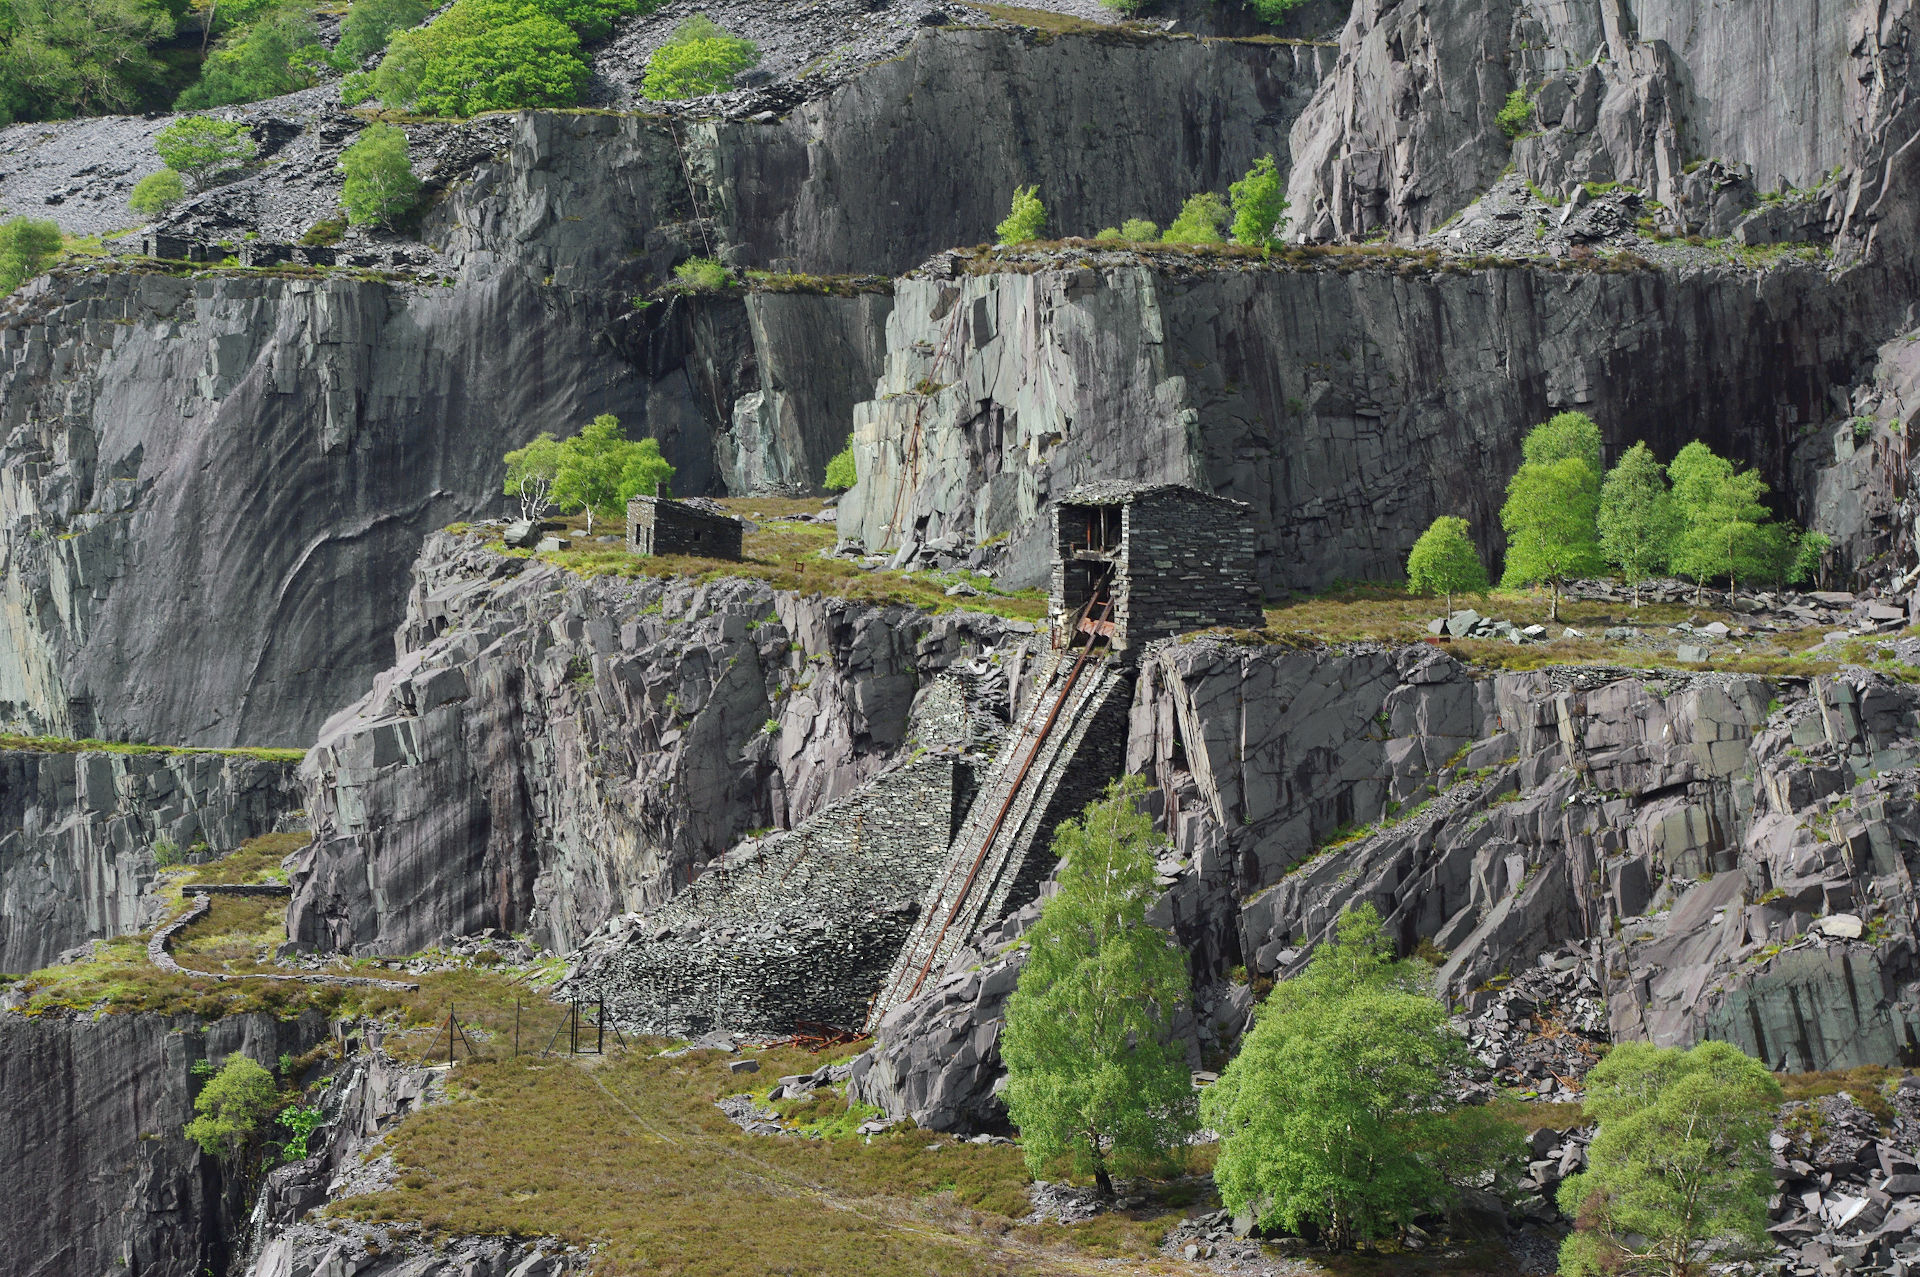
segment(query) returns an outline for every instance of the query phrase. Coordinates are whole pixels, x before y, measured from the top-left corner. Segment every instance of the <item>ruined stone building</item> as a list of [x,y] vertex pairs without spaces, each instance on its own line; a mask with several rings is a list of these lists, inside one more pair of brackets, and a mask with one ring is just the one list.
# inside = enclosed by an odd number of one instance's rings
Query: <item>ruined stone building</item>
[[[1134,652],[1155,640],[1212,626],[1259,628],[1264,620],[1254,572],[1254,535],[1247,505],[1183,486],[1102,482],[1075,487],[1053,505],[1055,551],[1049,615],[1057,646],[1071,646],[1096,633],[1118,653]],[[1070,641],[1062,635],[1077,628],[1077,636]]]
[[714,509],[661,497],[637,496],[627,502],[628,550],[637,555],[689,555],[738,561],[742,556],[743,521]]

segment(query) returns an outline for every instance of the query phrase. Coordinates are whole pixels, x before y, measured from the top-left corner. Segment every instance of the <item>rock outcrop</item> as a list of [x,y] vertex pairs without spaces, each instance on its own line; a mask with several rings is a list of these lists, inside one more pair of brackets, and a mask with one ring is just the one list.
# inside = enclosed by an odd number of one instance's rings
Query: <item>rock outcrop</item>
[[[1920,693],[1868,673],[1787,682],[1713,673],[1650,676],[1600,669],[1480,675],[1429,648],[1298,651],[1190,640],[1167,645],[1142,667],[1126,767],[1154,780],[1153,811],[1172,839],[1152,920],[1172,928],[1191,954],[1200,1012],[1183,1029],[1199,1048],[1231,1042],[1252,998],[1224,978],[1240,965],[1254,978],[1293,975],[1345,908],[1372,902],[1405,953],[1426,942],[1444,954],[1435,981],[1451,1002],[1470,1005],[1504,974],[1550,961],[1604,996],[1610,1036],[1682,1046],[1708,1037],[1731,1041],[1778,1069],[1796,1071],[1898,1063],[1920,1046],[1920,960],[1916,960],[1914,866],[1920,855]],[[998,1018],[1019,957],[1008,937],[991,930],[878,1029],[874,1053],[855,1070],[867,1101],[949,1128],[991,1122]]]
[[387,664],[412,557],[427,530],[499,505],[499,456],[542,427],[582,423],[601,410],[641,419],[649,381],[516,275],[452,289],[341,277],[191,279],[132,273],[67,273],[32,284],[0,323],[0,475],[0,721],[54,734],[181,744],[307,745],[321,723]]
[[1514,470],[1524,430],[1557,410],[1576,407],[1593,415],[1616,450],[1644,437],[1663,457],[1694,438],[1783,476],[1794,429],[1824,420],[1878,337],[1819,269],[1555,269],[1519,263],[1466,270],[1414,258],[1310,257],[1296,264],[1216,264],[1196,273],[1181,258],[1109,253],[1029,272],[1010,262],[1000,273],[900,280],[888,326],[886,369],[872,400],[855,408],[854,443],[860,481],[840,505],[840,534],[874,552],[912,544],[952,550],[1008,536],[1005,582],[1040,584],[1048,563],[1045,502],[1077,483],[1098,479],[1186,483],[1251,505],[1263,585],[1269,592],[1398,575],[1410,544],[1437,514],[1464,514],[1492,551],[1502,487],[1484,480]]
[[906,726],[916,698],[935,675],[996,649],[1006,658],[1000,676],[1015,678],[1030,626],[972,612],[942,615],[776,591],[749,579],[580,578],[556,566],[495,553],[475,538],[436,533],[421,556],[396,666],[379,677],[371,694],[331,722],[301,770],[316,840],[296,866],[288,929],[295,940],[329,951],[403,953],[484,927],[533,930],[544,944],[567,950],[616,913],[642,910],[668,898],[751,831],[792,827],[911,749]]
[[379,1224],[319,1218],[315,1213],[329,1201],[394,1187],[395,1166],[376,1146],[406,1117],[447,1098],[443,1070],[402,1064],[379,1047],[377,1026],[340,1024],[337,1029],[346,1057],[318,1097],[323,1123],[308,1136],[309,1157],[277,1167],[265,1176],[246,1224],[251,1241],[246,1277],[329,1277],[344,1270],[360,1277],[429,1277],[454,1270],[466,1277],[555,1277],[581,1268],[580,1251],[549,1239],[456,1236],[426,1240]]
[[861,1023],[882,976],[896,954],[974,792],[979,757],[966,752],[973,739],[965,687],[951,674],[926,689],[907,728],[914,753],[785,832],[749,839],[712,861],[686,889],[652,911],[612,919],[575,952],[570,995],[601,1000],[623,1028],[692,1038],[709,1031],[792,1032],[803,1026],[853,1026]]
[[[1749,6],[1737,21],[1699,1],[1633,8],[1612,0],[1529,6],[1506,0],[1452,0],[1430,7],[1361,0],[1347,19],[1338,61],[1293,131],[1292,228],[1306,240],[1355,239],[1381,229],[1401,238],[1426,234],[1478,198],[1512,162],[1549,191],[1564,192],[1583,182],[1628,182],[1660,200],[1679,227],[1701,220],[1725,197],[1748,209],[1762,192],[1820,187],[1839,166],[1860,165],[1853,192],[1879,185],[1869,153],[1897,134],[1888,113],[1883,37],[1903,29],[1905,4],[1890,6],[1876,23],[1859,6],[1768,2]],[[1509,125],[1499,113],[1516,90],[1530,109]],[[1842,191],[1817,223],[1845,217],[1849,197]],[[1721,163],[1689,181],[1707,159]]]
[[0,1201],[4,1202],[7,1249],[16,1271],[38,1277],[83,1273],[200,1277],[207,1271],[225,1272],[236,1258],[230,1242],[241,1233],[246,1185],[182,1136],[201,1082],[191,1066],[242,1052],[273,1069],[283,1054],[304,1052],[326,1035],[325,1021],[314,1012],[286,1022],[264,1015],[242,1015],[205,1023],[195,1018],[147,1014],[86,1016],[0,1014],[0,1148]]
[[148,894],[157,870],[157,849],[184,856],[198,850],[228,853],[249,838],[287,827],[301,803],[292,764],[246,756],[193,753],[52,752],[18,749],[0,751],[0,971],[30,972],[85,941],[138,931],[158,921],[158,901]]

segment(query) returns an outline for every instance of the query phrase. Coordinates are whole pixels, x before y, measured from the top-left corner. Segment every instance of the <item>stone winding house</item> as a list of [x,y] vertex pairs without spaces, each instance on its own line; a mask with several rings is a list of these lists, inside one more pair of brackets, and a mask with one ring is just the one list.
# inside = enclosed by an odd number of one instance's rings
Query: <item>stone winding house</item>
[[1102,482],[1075,487],[1053,505],[1055,553],[1051,587],[1050,619],[1057,647],[1082,644],[1096,631],[1117,654],[1135,652],[1155,640],[1216,625],[1256,629],[1265,622],[1254,571],[1254,535],[1248,505],[1179,485]]

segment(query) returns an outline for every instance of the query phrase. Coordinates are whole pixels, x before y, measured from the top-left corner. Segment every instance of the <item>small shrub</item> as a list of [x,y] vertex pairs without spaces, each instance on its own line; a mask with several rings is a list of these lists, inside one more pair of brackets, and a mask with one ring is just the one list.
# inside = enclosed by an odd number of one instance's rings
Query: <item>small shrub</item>
[[1533,104],[1522,86],[1511,91],[1496,117],[1496,123],[1509,139],[1517,139],[1527,131],[1532,122],[1533,114]]
[[1288,207],[1274,157],[1270,154],[1260,158],[1239,182],[1230,185],[1229,196],[1234,213],[1232,232],[1234,241],[1239,244],[1270,248],[1277,242],[1276,231]]
[[1124,221],[1119,229],[1119,238],[1131,242],[1152,242],[1159,238],[1159,228],[1153,221],[1143,218],[1132,218]]
[[41,273],[59,252],[64,242],[58,226],[50,221],[15,217],[0,223],[0,294],[9,293],[28,279]]
[[318,1107],[296,1106],[283,1111],[278,1117],[279,1124],[288,1131],[288,1137],[283,1146],[282,1161],[291,1162],[302,1160],[309,1156],[308,1139],[311,1134],[323,1121],[322,1111]]
[[180,865],[184,862],[184,856],[177,843],[170,838],[162,837],[154,840],[151,846],[157,866],[164,868]]
[[128,201],[131,211],[150,217],[162,217],[184,198],[185,188],[181,174],[170,168],[164,168],[158,172],[148,175],[137,182]]
[[1009,216],[996,227],[997,242],[1002,246],[1013,245],[1038,240],[1046,227],[1046,207],[1037,195],[1037,186],[1016,187],[1012,198]]
[[1106,242],[1117,241],[1121,239],[1121,231],[1117,228],[1110,227],[1101,229],[1093,238],[1097,242]]
[[231,1161],[260,1133],[273,1110],[277,1095],[271,1074],[257,1062],[238,1052],[229,1056],[219,1072],[206,1083],[195,1100],[196,1117],[185,1126],[184,1133],[208,1155]]
[[347,223],[344,218],[328,218],[316,221],[300,238],[299,242],[306,246],[330,246],[339,243],[346,231]]
[[1222,230],[1229,218],[1228,206],[1217,193],[1201,192],[1192,196],[1185,202],[1180,213],[1164,233],[1163,242],[1189,244],[1220,244],[1224,242]]
[[1251,0],[1251,7],[1262,22],[1271,25],[1279,24],[1306,0]]
[[338,170],[344,175],[341,199],[352,225],[375,224],[388,227],[415,207],[419,197],[420,183],[411,170],[407,138],[403,131],[389,124],[374,123],[342,152]]
[[858,479],[853,448],[853,440],[850,434],[845,448],[828,461],[823,485],[830,490],[843,491],[854,486]]
[[649,57],[642,85],[642,95],[653,100],[679,100],[732,89],[734,76],[759,62],[761,52],[755,42],[732,35],[703,15],[695,15],[679,23],[668,40]]
[[199,190],[217,178],[239,168],[254,158],[257,149],[245,126],[235,121],[219,120],[199,115],[188,115],[176,121],[155,136],[154,149],[166,165],[182,175]]
[[352,65],[385,48],[394,32],[416,26],[426,18],[431,8],[424,0],[354,0],[341,25],[338,51]]
[[717,259],[706,257],[693,257],[675,267],[675,277],[685,287],[696,291],[709,292],[719,291],[736,285],[738,281],[729,269]]

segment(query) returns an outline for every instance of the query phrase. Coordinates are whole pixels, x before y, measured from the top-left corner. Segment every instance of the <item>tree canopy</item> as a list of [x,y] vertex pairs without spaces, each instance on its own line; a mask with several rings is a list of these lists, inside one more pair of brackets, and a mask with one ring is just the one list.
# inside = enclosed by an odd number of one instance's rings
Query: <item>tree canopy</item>
[[1703,1246],[1723,1257],[1767,1242],[1767,1197],[1773,1189],[1768,1141],[1782,1096],[1780,1086],[1762,1064],[1723,1042],[1705,1042],[1687,1051],[1628,1040],[1617,1044],[1587,1076],[1583,1112],[1600,1125],[1589,1150],[1589,1169],[1566,1180],[1559,1189],[1559,1207],[1578,1224],[1562,1246],[1561,1269],[1572,1277],[1602,1274],[1664,1274],[1685,1277],[1705,1270]]
[[188,115],[176,120],[155,136],[155,150],[166,165],[182,175],[198,190],[253,159],[256,147],[246,127],[237,121],[222,120],[202,115]]
[[1633,591],[1633,605],[1638,606],[1638,586],[1667,563],[1677,519],[1663,469],[1645,442],[1638,442],[1624,454],[1603,481],[1597,515],[1597,528],[1601,550],[1608,561],[1618,568]]
[[1274,987],[1239,1053],[1202,1097],[1202,1119],[1222,1137],[1214,1175],[1224,1201],[1235,1210],[1256,1206],[1263,1228],[1315,1229],[1336,1249],[1392,1232],[1448,1195],[1451,1190],[1519,1154],[1520,1130],[1482,1108],[1448,1109],[1446,1073],[1467,1063],[1466,1043],[1448,1027],[1445,1007],[1422,992],[1417,972],[1395,959],[1377,914],[1369,903],[1342,915],[1300,975]]
[[1229,186],[1229,199],[1233,212],[1232,236],[1236,243],[1267,248],[1277,242],[1279,225],[1288,207],[1274,157],[1270,154],[1260,158],[1241,180]]
[[150,50],[173,37],[180,11],[159,0],[12,0],[0,13],[0,121],[57,119],[79,114],[131,112],[165,103],[166,70]]
[[1557,460],[1524,463],[1510,482],[1500,518],[1509,540],[1501,585],[1509,588],[1545,582],[1551,589],[1549,617],[1558,620],[1559,586],[1569,578],[1599,571],[1603,565],[1596,528],[1600,478],[1583,456],[1564,456]]
[[0,223],[0,294],[10,293],[26,280],[42,272],[63,247],[63,237],[57,225],[51,221],[14,217]]
[[677,24],[669,39],[649,56],[642,86],[643,96],[655,100],[678,100],[732,89],[734,76],[756,64],[761,56],[756,42],[734,36],[703,15],[696,14]]
[[828,461],[824,477],[824,486],[830,490],[840,491],[852,488],[858,480],[853,445],[853,439],[850,434],[845,448]]
[[237,1052],[228,1056],[220,1070],[206,1082],[193,1102],[197,1116],[187,1123],[183,1133],[209,1155],[232,1161],[264,1128],[277,1106],[277,1091],[270,1072],[251,1058]]
[[523,519],[539,520],[553,503],[552,491],[558,472],[562,455],[560,444],[550,432],[542,432],[521,448],[505,453],[506,476],[502,492],[519,500]]
[[1471,539],[1467,520],[1454,516],[1441,516],[1435,520],[1416,542],[1409,554],[1406,567],[1409,591],[1415,593],[1440,593],[1445,595],[1447,612],[1452,612],[1452,595],[1461,592],[1484,592],[1489,586],[1488,574]]
[[416,26],[423,21],[432,9],[424,0],[354,0],[342,22],[338,51],[348,61],[355,64],[386,47],[393,33]]
[[1707,579],[1725,576],[1731,593],[1740,578],[1762,577],[1779,572],[1792,556],[1791,530],[1772,523],[1764,498],[1769,488],[1756,470],[1739,470],[1731,460],[1718,456],[1705,444],[1696,440],[1680,450],[1668,467],[1679,528],[1670,552],[1671,569],[1694,579],[1703,590]]
[[1037,187],[1033,185],[1015,187],[1009,214],[996,228],[997,243],[1004,246],[1033,241],[1040,238],[1045,229],[1047,215],[1044,204],[1037,195]]
[[1062,1161],[1094,1177],[1102,1192],[1112,1192],[1112,1173],[1150,1168],[1180,1146],[1194,1127],[1194,1097],[1184,1046],[1170,1035],[1173,1016],[1190,994],[1185,958],[1167,933],[1147,924],[1146,911],[1155,898],[1155,856],[1166,843],[1137,805],[1146,782],[1129,776],[1056,831],[1052,849],[1065,858],[1057,893],[1045,902],[1018,985],[1009,999],[1000,1047],[1009,1072],[1005,1098],[1030,1169],[1037,1174]]
[[145,216],[158,217],[168,212],[184,198],[185,188],[181,175],[169,167],[141,178],[136,184],[128,200],[130,209]]
[[420,182],[411,169],[407,136],[401,129],[383,122],[369,125],[354,142],[342,151],[339,167],[344,176],[341,200],[351,223],[387,226],[413,209],[419,198]]
[[1226,204],[1216,192],[1201,192],[1189,197],[1176,217],[1163,234],[1162,243],[1219,244],[1225,241],[1220,229],[1228,222],[1229,212]]
[[1522,444],[1523,461],[1527,463],[1547,464],[1571,457],[1576,457],[1585,461],[1596,476],[1602,472],[1602,438],[1598,425],[1586,414],[1575,411],[1561,412],[1529,431]]
[[521,458],[516,476],[516,453],[508,453],[508,490],[513,493],[526,475],[535,484],[551,462],[550,500],[562,510],[585,510],[590,532],[594,517],[615,518],[623,514],[627,500],[638,495],[662,495],[675,470],[661,455],[656,441],[650,438],[635,441],[627,440],[616,416],[602,413],[576,435],[548,449],[541,442],[551,437],[543,435],[528,447],[536,451]]
[[384,57],[371,76],[350,76],[342,91],[344,100],[359,101],[374,95],[387,107],[451,116],[467,116],[481,111],[534,107],[561,107],[575,104],[591,73],[581,53],[581,40],[602,38],[616,18],[639,9],[642,0],[458,0],[425,27],[390,30]]
[[312,85],[325,58],[310,9],[296,1],[270,7],[224,37],[202,63],[199,79],[181,92],[175,104],[177,109],[201,109],[256,101]]

